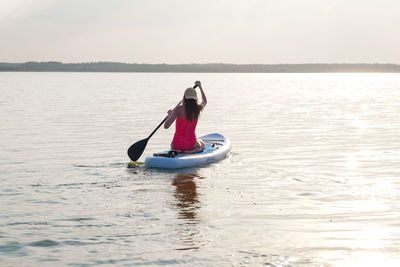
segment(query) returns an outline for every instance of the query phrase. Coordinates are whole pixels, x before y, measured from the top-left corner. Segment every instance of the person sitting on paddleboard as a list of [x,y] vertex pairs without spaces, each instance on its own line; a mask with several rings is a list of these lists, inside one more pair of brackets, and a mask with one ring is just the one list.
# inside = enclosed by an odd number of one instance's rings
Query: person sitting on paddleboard
[[164,128],[167,130],[176,119],[176,127],[175,132],[171,146],[171,150],[183,153],[196,153],[204,150],[205,148],[204,142],[196,138],[195,130],[200,113],[207,104],[207,100],[201,85],[201,81],[196,81],[195,83],[200,89],[202,97],[202,101],[199,105],[195,88],[187,88],[184,93],[184,97],[174,109],[168,111],[168,116],[164,124]]

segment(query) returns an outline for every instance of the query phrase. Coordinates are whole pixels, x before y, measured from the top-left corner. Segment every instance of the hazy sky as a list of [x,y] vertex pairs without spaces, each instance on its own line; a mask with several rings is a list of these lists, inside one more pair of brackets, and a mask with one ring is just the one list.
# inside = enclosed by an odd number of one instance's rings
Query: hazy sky
[[0,0],[0,62],[51,61],[71,62],[114,61],[132,63],[258,63],[265,64],[290,63],[400,63],[400,0],[395,0]]

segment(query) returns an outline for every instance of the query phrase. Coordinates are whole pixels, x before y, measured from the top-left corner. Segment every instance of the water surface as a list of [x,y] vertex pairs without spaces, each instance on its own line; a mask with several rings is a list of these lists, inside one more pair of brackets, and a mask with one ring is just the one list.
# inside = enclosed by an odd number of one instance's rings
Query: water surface
[[[282,266],[400,266],[400,202],[398,197],[400,193],[400,74],[189,74],[119,73],[4,73],[0,75],[0,196],[0,266],[50,266],[61,265],[86,266],[115,264],[121,266],[147,265],[228,266],[264,265]],[[225,160],[202,167],[170,171],[147,169],[142,166],[127,169],[126,149],[133,143],[146,137],[180,99],[185,88],[191,86],[194,80],[202,80],[209,102],[198,124],[197,135],[218,132],[232,139],[232,152]],[[141,159],[168,147],[174,131],[172,126],[169,130],[160,129],[151,139]]]

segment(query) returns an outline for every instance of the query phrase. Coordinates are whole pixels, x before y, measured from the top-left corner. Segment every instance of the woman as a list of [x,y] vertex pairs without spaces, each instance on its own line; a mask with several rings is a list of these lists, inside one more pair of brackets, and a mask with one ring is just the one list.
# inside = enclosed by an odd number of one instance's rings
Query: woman
[[205,146],[203,141],[196,139],[195,130],[200,113],[207,104],[207,100],[199,80],[194,83],[199,87],[202,97],[202,104],[198,104],[197,94],[195,89],[191,88],[186,89],[183,98],[177,106],[172,110],[168,110],[168,116],[164,124],[164,128],[167,130],[176,119],[176,127],[174,137],[171,146],[171,150],[183,153],[196,153],[204,150]]

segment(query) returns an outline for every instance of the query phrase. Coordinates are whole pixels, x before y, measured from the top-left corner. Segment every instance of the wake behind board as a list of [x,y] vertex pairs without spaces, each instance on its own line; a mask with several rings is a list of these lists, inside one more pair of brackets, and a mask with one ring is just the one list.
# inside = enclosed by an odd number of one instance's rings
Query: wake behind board
[[202,165],[218,161],[226,157],[229,152],[231,148],[231,144],[229,139],[220,134],[215,133],[203,136],[199,138],[205,143],[205,150],[201,152],[192,154],[179,154],[175,155],[169,151],[165,151],[146,158],[145,163],[146,167],[156,168],[160,168],[173,169],[190,167]]

